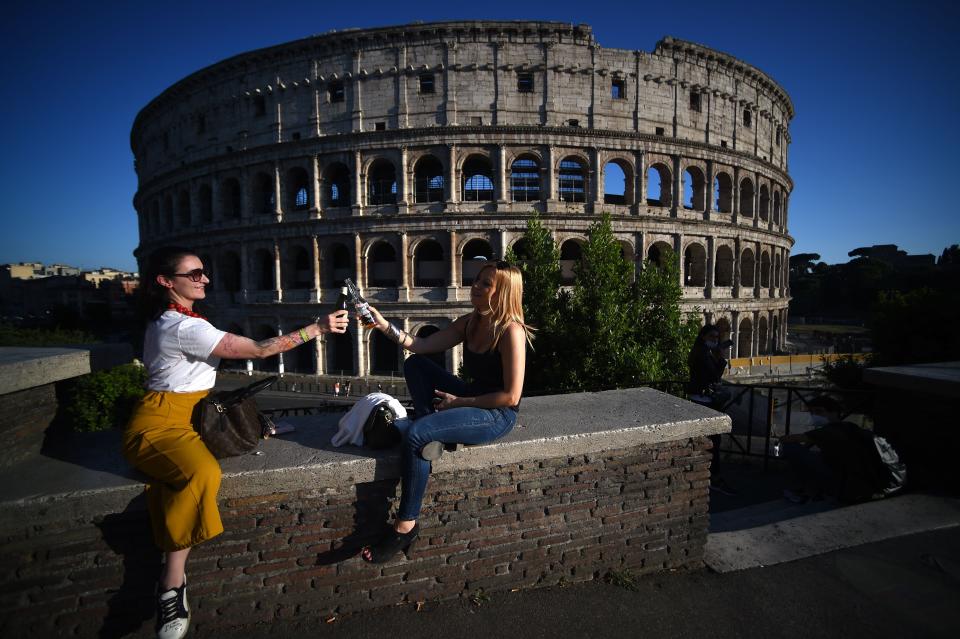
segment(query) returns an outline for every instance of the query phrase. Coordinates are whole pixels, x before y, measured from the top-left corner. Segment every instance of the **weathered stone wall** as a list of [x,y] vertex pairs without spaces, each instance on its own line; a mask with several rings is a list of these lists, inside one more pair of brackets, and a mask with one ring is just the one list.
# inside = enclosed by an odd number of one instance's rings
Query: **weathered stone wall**
[[[473,595],[478,590],[492,591],[595,579],[610,570],[629,569],[633,574],[700,565],[708,524],[709,439],[696,439],[475,469],[437,473],[431,478],[421,520],[422,533],[408,556],[379,567],[367,564],[354,554],[377,533],[399,493],[396,479],[340,487],[308,486],[301,490],[227,499],[221,504],[226,533],[194,550],[188,565],[188,590],[196,632],[208,635],[223,627],[297,616],[313,617],[409,602]],[[135,498],[124,512],[61,519],[51,512],[40,525],[25,522],[17,534],[4,534],[0,594],[3,636],[112,636],[137,631],[136,636],[151,636],[159,555],[152,545],[142,498]]]

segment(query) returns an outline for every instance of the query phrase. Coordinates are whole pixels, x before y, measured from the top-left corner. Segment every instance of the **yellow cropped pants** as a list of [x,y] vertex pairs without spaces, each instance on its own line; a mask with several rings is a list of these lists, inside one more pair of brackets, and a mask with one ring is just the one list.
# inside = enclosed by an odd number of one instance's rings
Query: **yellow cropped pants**
[[136,407],[123,437],[123,454],[130,464],[151,478],[146,487],[146,494],[155,543],[161,550],[169,552],[187,548],[219,535],[223,529],[216,501],[221,479],[221,468],[193,428],[191,419],[196,405],[209,391],[182,393],[149,391]]

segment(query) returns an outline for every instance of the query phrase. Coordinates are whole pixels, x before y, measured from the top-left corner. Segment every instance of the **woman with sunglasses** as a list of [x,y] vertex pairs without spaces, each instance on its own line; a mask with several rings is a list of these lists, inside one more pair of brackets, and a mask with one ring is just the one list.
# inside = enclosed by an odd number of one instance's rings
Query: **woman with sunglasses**
[[140,290],[148,323],[144,341],[143,360],[148,373],[147,392],[134,411],[123,437],[123,454],[132,465],[150,477],[146,493],[154,540],[166,556],[158,587],[157,637],[164,639],[184,637],[190,624],[185,588],[185,563],[192,547],[224,532],[216,502],[221,476],[219,465],[190,423],[195,407],[214,385],[220,359],[261,359],[288,351],[327,332],[344,333],[349,319],[344,309],[328,315],[289,334],[259,341],[220,331],[194,309],[195,303],[205,298],[209,278],[200,259],[188,249],[169,247],[152,252],[143,271]]
[[[431,470],[431,462],[439,457],[447,444],[484,444],[506,435],[516,423],[524,380],[526,344],[531,341],[532,329],[523,322],[521,271],[505,262],[500,261],[484,266],[477,275],[470,290],[473,311],[459,318],[449,326],[427,337],[414,337],[386,321],[376,309],[371,308],[378,329],[405,349],[415,353],[404,362],[404,373],[414,406],[414,418],[397,420],[397,426],[403,434],[401,449],[401,500],[393,527],[375,544],[362,550],[362,558],[367,562],[384,563],[408,548],[419,533],[417,520]],[[443,352],[460,343],[464,344],[464,368],[468,382],[453,375],[424,355]]]

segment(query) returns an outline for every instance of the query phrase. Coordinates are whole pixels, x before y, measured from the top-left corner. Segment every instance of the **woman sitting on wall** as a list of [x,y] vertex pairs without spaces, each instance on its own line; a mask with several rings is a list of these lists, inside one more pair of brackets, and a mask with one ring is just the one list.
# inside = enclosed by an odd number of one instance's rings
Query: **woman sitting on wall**
[[123,454],[132,465],[150,477],[146,491],[155,544],[166,554],[158,589],[157,636],[161,639],[184,637],[190,623],[185,588],[185,563],[191,547],[224,532],[216,502],[221,476],[219,465],[190,423],[195,407],[214,385],[220,359],[263,359],[291,349],[328,332],[344,333],[348,322],[347,311],[337,311],[287,335],[256,342],[245,337],[220,331],[194,310],[194,303],[205,298],[205,289],[210,280],[199,257],[187,249],[169,247],[156,250],[148,259],[140,284],[148,323],[144,340],[143,359],[148,373],[147,392],[136,408],[123,436]]
[[[413,336],[386,321],[375,309],[371,308],[378,329],[414,355],[406,360],[403,370],[416,412],[413,419],[398,420],[397,425],[403,434],[401,457],[401,502],[392,530],[374,545],[363,549],[362,556],[365,561],[382,564],[409,547],[420,531],[417,520],[431,469],[431,462],[442,454],[445,444],[484,444],[506,435],[516,423],[524,380],[526,344],[531,340],[531,328],[524,324],[522,305],[522,279],[520,270],[501,260],[484,266],[476,276],[470,292],[473,311],[459,318],[449,326],[425,338]],[[464,343],[463,366],[468,382],[456,377],[423,355],[445,351],[460,343]]]

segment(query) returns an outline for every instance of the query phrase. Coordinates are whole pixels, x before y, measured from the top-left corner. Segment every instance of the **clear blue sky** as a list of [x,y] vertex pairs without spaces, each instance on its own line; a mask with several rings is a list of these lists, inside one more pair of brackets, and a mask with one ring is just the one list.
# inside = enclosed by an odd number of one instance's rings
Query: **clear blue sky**
[[135,269],[132,252],[138,241],[132,198],[137,188],[128,135],[137,111],[172,83],[201,68],[235,54],[337,28],[382,26],[419,20],[482,19],[539,19],[591,24],[602,47],[650,50],[665,34],[698,42],[741,58],[768,73],[791,94],[797,114],[791,125],[790,172],[796,184],[790,205],[790,232],[796,239],[795,252],[818,252],[828,262],[846,261],[850,248],[877,243],[895,243],[912,253],[940,252],[947,244],[960,242],[960,215],[957,193],[960,139],[960,77],[957,40],[960,35],[960,10],[953,1],[699,2],[500,2],[457,4],[449,2],[343,2],[127,2],[53,3],[42,1],[9,5],[2,26],[2,141],[0,262],[38,261]]

